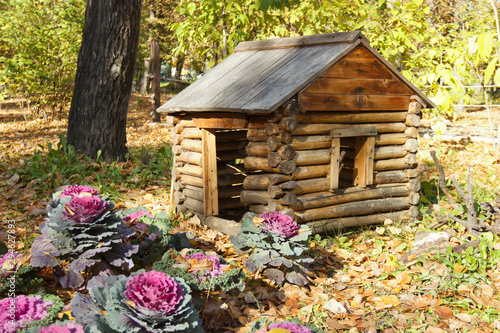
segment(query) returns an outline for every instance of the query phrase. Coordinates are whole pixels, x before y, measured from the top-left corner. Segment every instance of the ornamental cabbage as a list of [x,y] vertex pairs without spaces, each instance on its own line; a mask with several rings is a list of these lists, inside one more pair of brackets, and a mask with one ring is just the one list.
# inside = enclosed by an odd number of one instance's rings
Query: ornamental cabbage
[[[223,268],[230,265],[221,265],[220,259],[218,255],[214,254],[208,256],[200,252],[186,255],[185,259],[191,264],[195,267],[191,267],[189,271],[195,273],[205,270],[199,275],[199,279],[203,281],[203,278],[212,278],[223,274]],[[200,266],[199,263],[203,263]]]
[[47,221],[40,225],[41,234],[33,241],[31,265],[35,267],[53,267],[56,274],[60,276],[60,282],[63,287],[71,288],[83,286],[85,279],[81,272],[85,272],[89,275],[96,275],[102,272],[109,274],[112,266],[124,269],[130,269],[134,266],[131,256],[138,251],[138,246],[129,244],[125,241],[136,233],[124,224],[121,217],[112,211],[114,204],[95,194],[98,192],[87,186],[77,186],[70,186],[55,194],[49,204]]
[[307,277],[309,264],[314,260],[304,254],[309,248],[308,239],[312,232],[308,226],[299,226],[289,217],[278,212],[273,213],[264,213],[259,217],[253,213],[246,214],[242,221],[242,228],[240,233],[236,236],[231,236],[231,241],[235,250],[240,253],[251,253],[245,264],[245,268],[250,272],[261,271],[272,281],[279,285],[284,283],[285,279],[292,284],[305,285],[309,283]]
[[300,227],[294,220],[292,217],[283,214],[279,212],[274,212],[270,213],[266,212],[261,215],[264,220],[261,227],[265,232],[274,233],[284,238],[290,238],[298,234]]
[[268,327],[270,332],[273,329],[278,328],[287,330],[291,333],[312,333],[314,332],[310,329],[304,326],[298,325],[300,324],[293,323],[289,321],[286,321],[282,322],[276,323]]
[[27,330],[26,333],[85,333],[82,325],[76,324],[72,321],[65,320],[67,321],[57,322],[45,327],[34,326]]
[[101,276],[91,279],[88,285],[89,295],[87,296],[77,293],[71,303],[72,313],[77,323],[82,325],[86,332],[186,332],[204,332],[202,328],[198,313],[193,306],[189,288],[181,278],[173,278],[162,272],[142,270],[131,274],[130,278],[122,275],[116,276]]
[[41,296],[36,296],[28,297],[24,295],[20,295],[15,298],[9,297],[0,300],[0,332],[9,333],[16,333],[18,329],[26,328],[27,325],[32,322],[42,320],[49,316],[48,308],[53,305],[53,302],[43,300]]

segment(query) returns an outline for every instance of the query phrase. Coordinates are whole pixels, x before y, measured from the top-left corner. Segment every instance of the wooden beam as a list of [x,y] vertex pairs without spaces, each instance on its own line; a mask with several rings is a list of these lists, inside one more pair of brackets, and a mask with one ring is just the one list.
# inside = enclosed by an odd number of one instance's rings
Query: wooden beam
[[403,112],[374,112],[344,113],[310,112],[299,114],[296,118],[299,123],[306,124],[336,123],[339,124],[370,123],[370,125],[374,123],[403,122],[405,122],[409,112],[405,111]]
[[388,111],[393,110],[397,111],[404,110],[408,110],[409,102],[409,96],[390,96],[368,95],[342,95],[320,94],[301,94],[299,99],[303,110],[308,111]]
[[223,113],[211,112],[205,113],[196,113],[193,117],[193,122],[196,126],[196,127],[208,129],[240,129],[245,128],[247,124],[246,115],[238,113]]
[[[300,136],[324,134],[329,134],[333,130],[339,128],[343,128],[347,127],[358,128],[375,127],[378,133],[394,133],[405,132],[407,126],[402,122],[397,122],[393,123],[380,123],[358,124],[328,124],[324,123],[308,124],[303,123],[298,125],[296,130],[291,133],[295,136]],[[401,121],[405,121],[406,117],[404,114],[401,114]]]
[[219,214],[218,201],[218,192],[217,169],[216,139],[215,134],[205,129],[202,130],[203,152],[203,192],[204,190],[203,212],[205,216],[213,216]]
[[330,173],[330,190],[338,189],[339,185],[340,160],[340,138],[335,136],[332,140],[331,152]]
[[368,127],[360,128],[350,127],[352,128],[347,128],[335,129],[331,131],[331,136],[335,138],[346,137],[370,136],[374,136],[377,135],[377,131],[376,127]]
[[402,84],[400,80],[384,79],[356,79],[334,78],[328,78],[320,77],[313,82],[303,93],[330,94],[361,95],[403,95],[408,96],[410,93],[408,89]]

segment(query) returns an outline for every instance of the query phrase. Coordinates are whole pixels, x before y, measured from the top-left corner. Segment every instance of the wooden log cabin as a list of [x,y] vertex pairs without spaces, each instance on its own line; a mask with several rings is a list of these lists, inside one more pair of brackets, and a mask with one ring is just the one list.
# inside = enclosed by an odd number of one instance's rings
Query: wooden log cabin
[[240,43],[229,57],[158,109],[168,114],[167,121],[174,126],[173,144],[174,164],[172,171],[172,203],[179,211],[192,210],[204,220],[213,217],[238,221],[245,212],[281,211],[295,217],[299,223],[307,223],[317,232],[377,223],[387,218],[395,220],[405,217],[417,217],[420,183],[416,166],[417,139],[421,108],[433,108],[434,104],[370,46],[368,40],[359,31],[277,39]]

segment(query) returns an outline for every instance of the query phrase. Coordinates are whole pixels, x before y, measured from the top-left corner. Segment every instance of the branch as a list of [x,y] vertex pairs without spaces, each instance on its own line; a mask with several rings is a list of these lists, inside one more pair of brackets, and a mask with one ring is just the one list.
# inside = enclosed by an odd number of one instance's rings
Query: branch
[[436,151],[432,150],[431,149],[430,154],[434,161],[436,165],[439,174],[438,181],[439,186],[447,198],[451,207],[454,209],[458,210],[462,210],[462,209],[457,203],[449,191],[446,185],[446,180],[444,171],[442,166],[436,155]]

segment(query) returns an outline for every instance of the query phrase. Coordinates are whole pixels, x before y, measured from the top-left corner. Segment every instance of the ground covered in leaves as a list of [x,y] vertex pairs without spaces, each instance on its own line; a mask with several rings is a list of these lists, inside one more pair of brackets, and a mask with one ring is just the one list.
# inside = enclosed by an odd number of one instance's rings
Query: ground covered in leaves
[[[240,293],[212,292],[209,296],[217,301],[216,305],[204,307],[201,314],[206,332],[247,332],[249,323],[263,316],[276,321],[293,317],[321,328],[326,332],[500,332],[500,266],[500,247],[496,237],[487,237],[460,252],[450,250],[469,241],[462,226],[451,222],[436,227],[439,215],[451,210],[438,188],[436,168],[428,152],[435,149],[448,177],[454,173],[461,183],[465,183],[469,164],[473,169],[476,202],[495,200],[500,186],[500,168],[491,144],[465,140],[444,142],[435,138],[421,140],[419,159],[422,184],[421,219],[411,223],[386,220],[384,224],[375,227],[344,231],[311,238],[308,255],[316,259],[311,266],[311,282],[308,286],[275,285],[258,274],[248,274],[246,289]],[[64,118],[47,123],[39,120],[26,120],[16,100],[3,101],[0,106],[0,240],[6,240],[9,221],[15,220],[16,251],[27,252],[38,233],[38,225],[44,221],[45,208],[52,193],[60,186],[78,183],[90,184],[106,194],[122,209],[144,205],[153,211],[169,211],[169,152],[170,130],[165,126],[149,124],[149,96],[134,95],[131,102],[127,132],[129,159],[124,163],[93,162],[76,155],[58,135],[65,134],[67,122]],[[186,231],[194,234],[193,245],[207,251],[213,251],[242,267],[248,256],[236,253],[232,247],[229,237],[203,227],[197,218],[188,215],[172,217],[179,222],[175,231]],[[418,236],[426,232],[446,231],[448,235],[440,250],[413,251]],[[58,288],[50,275],[42,272],[47,286],[57,292],[68,303],[75,292]],[[485,123],[480,113],[466,113],[458,122],[472,126]]]

